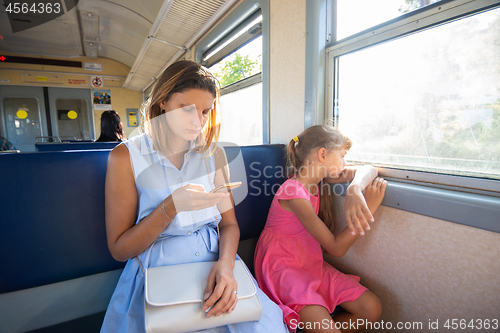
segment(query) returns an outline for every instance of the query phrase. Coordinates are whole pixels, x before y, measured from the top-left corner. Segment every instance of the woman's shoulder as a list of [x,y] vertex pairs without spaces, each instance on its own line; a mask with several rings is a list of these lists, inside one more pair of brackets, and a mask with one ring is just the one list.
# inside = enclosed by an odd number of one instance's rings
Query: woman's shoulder
[[148,139],[151,140],[147,134],[145,133],[140,133],[142,134],[135,135],[131,137],[126,140],[122,141],[123,143],[128,145],[130,144],[139,145],[139,147],[141,143],[148,140]]
[[154,152],[152,141],[150,137],[145,133],[141,133],[141,134],[133,136],[126,140],[121,142],[118,146],[125,146],[128,150],[131,156],[133,157],[136,155],[150,154]]
[[120,143],[112,149],[109,155],[108,159],[108,163],[112,160],[116,160],[123,161],[130,158],[130,155],[128,147],[123,143]]
[[114,148],[110,153],[108,157],[107,168],[107,173],[112,174],[116,174],[125,175],[132,174],[132,168],[130,155],[129,151],[125,145],[121,143]]
[[125,158],[129,159],[130,157],[135,155],[135,152],[140,153],[146,148],[150,146],[147,141],[151,140],[145,133],[141,133],[143,134],[136,135],[126,140],[120,142],[110,153],[110,157]]

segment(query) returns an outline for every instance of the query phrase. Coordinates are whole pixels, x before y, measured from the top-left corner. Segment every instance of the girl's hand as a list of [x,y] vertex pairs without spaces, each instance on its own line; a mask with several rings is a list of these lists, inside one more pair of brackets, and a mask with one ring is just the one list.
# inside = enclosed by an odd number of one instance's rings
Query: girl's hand
[[210,272],[208,278],[204,298],[204,303],[202,307],[203,311],[207,312],[207,319],[214,315],[218,316],[226,312],[231,313],[236,306],[238,300],[237,295],[237,283],[233,275],[234,264],[232,265],[228,262],[219,260],[213,267]]
[[187,184],[173,191],[171,195],[175,206],[176,212],[199,210],[213,206],[219,203],[221,200],[229,195],[228,193],[215,193],[205,192],[204,186],[197,184]]
[[369,227],[368,221],[373,222],[374,219],[367,205],[364,197],[362,193],[362,189],[357,185],[353,184],[347,188],[345,199],[345,206],[346,222],[347,226],[350,230],[352,235],[355,235],[355,230],[357,230],[360,235],[364,235],[364,230],[362,229],[370,230],[370,225]]

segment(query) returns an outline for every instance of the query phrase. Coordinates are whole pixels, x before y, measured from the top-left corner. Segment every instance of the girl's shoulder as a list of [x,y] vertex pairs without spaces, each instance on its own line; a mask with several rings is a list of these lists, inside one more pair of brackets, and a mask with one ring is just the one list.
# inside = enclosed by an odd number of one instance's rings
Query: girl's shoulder
[[300,182],[294,179],[290,178],[283,183],[278,190],[275,196],[278,199],[284,199],[286,200],[303,198],[304,199],[310,199],[309,193]]

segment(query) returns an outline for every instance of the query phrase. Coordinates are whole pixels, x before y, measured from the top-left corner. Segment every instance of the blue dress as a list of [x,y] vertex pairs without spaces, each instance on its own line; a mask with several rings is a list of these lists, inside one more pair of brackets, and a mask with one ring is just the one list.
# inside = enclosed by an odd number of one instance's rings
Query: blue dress
[[[208,192],[212,188],[207,175],[207,165],[201,155],[191,150],[185,154],[183,167],[179,171],[166,157],[153,149],[151,137],[143,134],[132,138],[124,143],[129,151],[131,158],[139,201],[137,224],[149,214],[174,190],[188,183],[202,184]],[[202,261],[214,261],[218,259],[218,239],[213,206],[202,210],[179,213],[149,248],[138,256],[144,268]],[[100,332],[145,332],[144,315],[144,276],[136,259],[132,258],[126,264],[111,299]],[[262,315],[259,322],[247,322],[220,327],[202,331],[208,333],[239,332],[263,332],[284,333],[289,332],[284,323],[281,309],[257,287],[257,293],[262,305]],[[213,155],[207,159],[212,181],[215,174],[215,164]],[[216,211],[219,222],[221,218],[220,213]]]

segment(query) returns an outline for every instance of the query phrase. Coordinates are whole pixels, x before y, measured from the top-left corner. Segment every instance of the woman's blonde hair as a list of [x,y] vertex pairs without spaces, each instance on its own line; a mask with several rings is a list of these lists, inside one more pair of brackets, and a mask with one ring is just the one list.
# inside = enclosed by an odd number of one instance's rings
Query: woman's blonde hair
[[158,117],[166,112],[160,108],[160,103],[168,101],[174,93],[181,93],[191,89],[200,89],[211,93],[215,97],[214,107],[210,112],[208,120],[203,130],[202,134],[198,136],[195,151],[202,153],[206,152],[210,148],[209,155],[215,148],[215,144],[212,148],[212,142],[217,142],[220,131],[220,123],[217,110],[220,95],[219,92],[219,85],[217,80],[208,69],[195,62],[186,60],[182,60],[171,64],[161,75],[155,85],[149,98],[142,108],[142,112],[144,119],[144,130],[153,139],[153,148],[158,151],[163,152],[168,152],[168,133],[170,133],[170,129],[165,121]]
[[[350,150],[353,142],[347,137],[333,127],[328,125],[316,125],[308,128],[296,137],[297,141],[293,139],[289,142],[287,147],[288,169],[288,174],[296,174],[304,164],[311,152],[315,151],[321,148],[325,148],[328,152],[340,149]],[[318,216],[333,233],[335,224],[335,219],[332,208],[333,202],[332,192],[329,184],[322,180],[318,189],[321,193],[320,200],[320,207]]]

